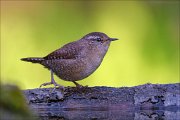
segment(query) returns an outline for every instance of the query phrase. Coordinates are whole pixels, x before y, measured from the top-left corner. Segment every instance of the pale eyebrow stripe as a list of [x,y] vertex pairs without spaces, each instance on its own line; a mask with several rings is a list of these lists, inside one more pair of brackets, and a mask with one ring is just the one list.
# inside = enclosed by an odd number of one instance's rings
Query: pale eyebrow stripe
[[99,38],[97,36],[88,36],[88,39],[92,39]]

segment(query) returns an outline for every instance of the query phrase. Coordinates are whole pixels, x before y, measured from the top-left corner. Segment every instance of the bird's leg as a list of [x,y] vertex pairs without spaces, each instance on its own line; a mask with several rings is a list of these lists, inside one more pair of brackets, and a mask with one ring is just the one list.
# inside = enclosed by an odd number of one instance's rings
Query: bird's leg
[[51,82],[44,83],[40,85],[40,88],[43,86],[51,85],[52,83],[56,88],[56,86],[60,87],[64,89],[64,87],[56,83],[54,79],[52,70],[50,70],[51,72]]
[[78,88],[82,88],[85,87],[81,85],[74,81],[73,82],[76,86]]

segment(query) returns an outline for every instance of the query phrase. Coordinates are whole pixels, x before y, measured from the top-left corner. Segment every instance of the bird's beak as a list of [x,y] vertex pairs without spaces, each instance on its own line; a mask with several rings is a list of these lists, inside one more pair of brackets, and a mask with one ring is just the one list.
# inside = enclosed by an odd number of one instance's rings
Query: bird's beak
[[111,41],[119,40],[117,38],[109,38],[110,42]]

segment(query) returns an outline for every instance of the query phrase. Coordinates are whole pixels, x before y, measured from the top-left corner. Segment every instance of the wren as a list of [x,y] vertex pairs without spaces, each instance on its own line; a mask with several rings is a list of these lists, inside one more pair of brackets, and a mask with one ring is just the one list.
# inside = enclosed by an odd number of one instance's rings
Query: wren
[[40,87],[52,84],[54,84],[55,88],[57,86],[63,87],[62,86],[56,83],[53,77],[53,73],[54,73],[60,78],[64,80],[73,82],[77,87],[81,87],[82,86],[75,81],[81,80],[87,77],[93,73],[100,65],[104,57],[107,52],[111,42],[119,39],[115,38],[111,38],[109,37],[105,34],[101,32],[93,32],[86,35],[79,40],[72,42],[71,42],[56,50],[44,57],[34,57],[22,58],[21,60],[34,63],[38,63],[42,65],[51,71],[51,82],[44,83],[40,85]]

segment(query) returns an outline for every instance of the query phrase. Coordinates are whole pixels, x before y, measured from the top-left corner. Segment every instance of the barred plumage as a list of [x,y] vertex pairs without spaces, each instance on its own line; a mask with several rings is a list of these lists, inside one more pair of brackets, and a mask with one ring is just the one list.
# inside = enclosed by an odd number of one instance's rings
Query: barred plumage
[[45,58],[35,57],[30,57],[26,58],[22,58],[21,60],[23,61],[35,63],[40,63],[45,60],[43,59]]

